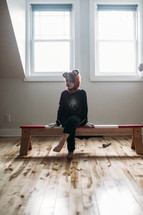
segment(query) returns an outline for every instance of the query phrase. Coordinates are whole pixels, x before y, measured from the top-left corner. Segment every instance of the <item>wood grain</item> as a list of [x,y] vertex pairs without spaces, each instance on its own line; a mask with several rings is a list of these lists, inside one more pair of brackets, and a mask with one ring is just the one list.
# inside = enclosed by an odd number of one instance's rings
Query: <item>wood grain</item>
[[[85,139],[80,139],[76,138],[76,148],[74,158],[71,162],[67,160],[67,148],[66,143],[60,153],[53,152],[53,148],[57,145],[60,137],[36,137],[32,138],[33,151],[29,151],[28,156],[19,156],[20,138],[0,138],[0,214],[5,215],[64,215],[120,215],[141,215],[143,210],[143,155],[137,155],[135,151],[130,148],[131,138],[127,136],[110,137],[110,136]],[[101,145],[111,143],[105,148]]]

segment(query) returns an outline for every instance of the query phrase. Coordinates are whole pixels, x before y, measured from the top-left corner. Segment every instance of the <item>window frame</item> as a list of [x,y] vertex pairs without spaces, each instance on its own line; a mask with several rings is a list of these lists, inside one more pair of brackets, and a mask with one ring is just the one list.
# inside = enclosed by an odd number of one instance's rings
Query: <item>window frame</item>
[[[143,15],[143,5],[141,4],[141,0],[129,1],[125,0],[119,0],[121,1],[115,0],[108,1],[104,0],[90,0],[90,5],[89,9],[90,15],[90,80],[93,81],[142,81],[142,77],[139,76],[138,71],[138,67],[137,69],[136,67],[137,71],[135,75],[122,75],[122,73],[117,75],[113,75],[109,73],[107,75],[99,73],[98,71],[98,67],[96,62],[98,56],[95,54],[98,53],[94,50],[97,48],[97,44],[96,42],[98,37],[97,36],[97,28],[96,30],[97,22],[97,5],[136,5],[138,6],[137,13],[137,43],[138,47],[137,60],[137,65],[139,65],[142,61],[143,63],[143,44],[142,40],[143,36],[143,31],[141,27],[143,20],[142,21]],[[95,27],[95,28],[93,27],[94,25]]]
[[71,4],[72,6],[71,16],[72,22],[71,20],[72,36],[71,42],[72,50],[71,58],[72,62],[72,66],[70,61],[70,64],[71,70],[76,68],[80,70],[80,45],[79,40],[80,42],[79,21],[79,16],[80,18],[79,9],[80,9],[78,0],[43,0],[42,3],[38,0],[27,0],[27,4],[26,15],[27,19],[26,20],[26,41],[27,39],[26,46],[26,76],[25,81],[63,81],[62,75],[62,72],[47,72],[41,73],[33,72],[33,68],[31,66],[31,60],[33,63],[33,49],[31,32],[32,26],[32,10],[31,5],[34,4],[41,4],[39,5],[46,4],[56,4],[54,5]]

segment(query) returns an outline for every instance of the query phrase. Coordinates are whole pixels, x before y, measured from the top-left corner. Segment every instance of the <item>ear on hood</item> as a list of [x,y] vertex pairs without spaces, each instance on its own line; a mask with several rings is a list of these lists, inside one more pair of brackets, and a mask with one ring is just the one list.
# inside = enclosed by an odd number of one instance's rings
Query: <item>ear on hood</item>
[[76,76],[80,73],[79,72],[78,70],[72,70],[72,72],[67,72],[63,73],[63,77],[66,78],[68,74],[74,74],[72,75]]

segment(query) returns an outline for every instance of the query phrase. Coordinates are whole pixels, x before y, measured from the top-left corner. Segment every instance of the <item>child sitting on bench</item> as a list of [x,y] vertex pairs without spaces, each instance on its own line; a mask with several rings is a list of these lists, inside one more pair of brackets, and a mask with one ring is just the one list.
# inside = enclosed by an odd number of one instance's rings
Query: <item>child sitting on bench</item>
[[72,159],[73,157],[73,153],[75,149],[75,133],[76,129],[78,126],[82,126],[86,124],[88,120],[87,119],[88,106],[87,105],[87,99],[86,92],[82,89],[81,91],[80,88],[80,80],[81,78],[78,70],[74,70],[71,72],[66,72],[62,75],[65,79],[67,90],[64,90],[61,94],[58,111],[57,115],[57,119],[55,125],[59,126],[60,124],[64,128],[63,133],[63,134],[59,143],[53,150],[53,151],[58,152],[60,152],[65,142],[66,141],[67,141],[67,145],[68,153],[67,159]]

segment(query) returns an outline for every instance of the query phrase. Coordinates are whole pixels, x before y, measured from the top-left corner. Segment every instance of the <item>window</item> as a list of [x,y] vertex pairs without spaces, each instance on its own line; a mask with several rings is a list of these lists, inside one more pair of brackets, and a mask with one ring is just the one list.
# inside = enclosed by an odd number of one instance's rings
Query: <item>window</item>
[[36,77],[40,80],[40,77],[47,77],[42,80],[61,80],[61,74],[75,68],[80,68],[75,59],[75,52],[78,52],[75,47],[76,43],[75,41],[77,37],[76,35],[77,23],[75,26],[75,8],[73,6],[76,0],[69,1],[64,3],[59,3],[60,1],[52,3],[47,3],[50,1],[46,0],[44,4],[33,3],[29,0],[28,9],[28,22],[29,26],[28,30],[27,57],[27,77]]
[[118,74],[122,73],[123,75],[130,74],[134,74],[136,71],[136,53],[137,49],[136,40],[136,5],[112,5],[108,6],[104,5],[97,5],[98,17],[98,25],[97,29],[98,33],[97,46],[98,46],[97,50],[98,60],[98,72],[101,74],[107,74],[105,73],[114,74]]
[[126,78],[132,79],[137,76],[139,60],[140,56],[139,51],[139,37],[138,8],[138,4],[120,4],[115,1],[105,4],[99,1],[96,4],[96,1],[91,1],[95,3],[93,8],[92,13],[91,21],[94,30],[90,33],[92,34],[91,41],[91,47],[94,43],[94,49],[92,46],[90,49],[92,65],[91,70],[91,79],[94,80],[112,79],[112,77],[119,80],[119,76],[123,80],[128,79]]

